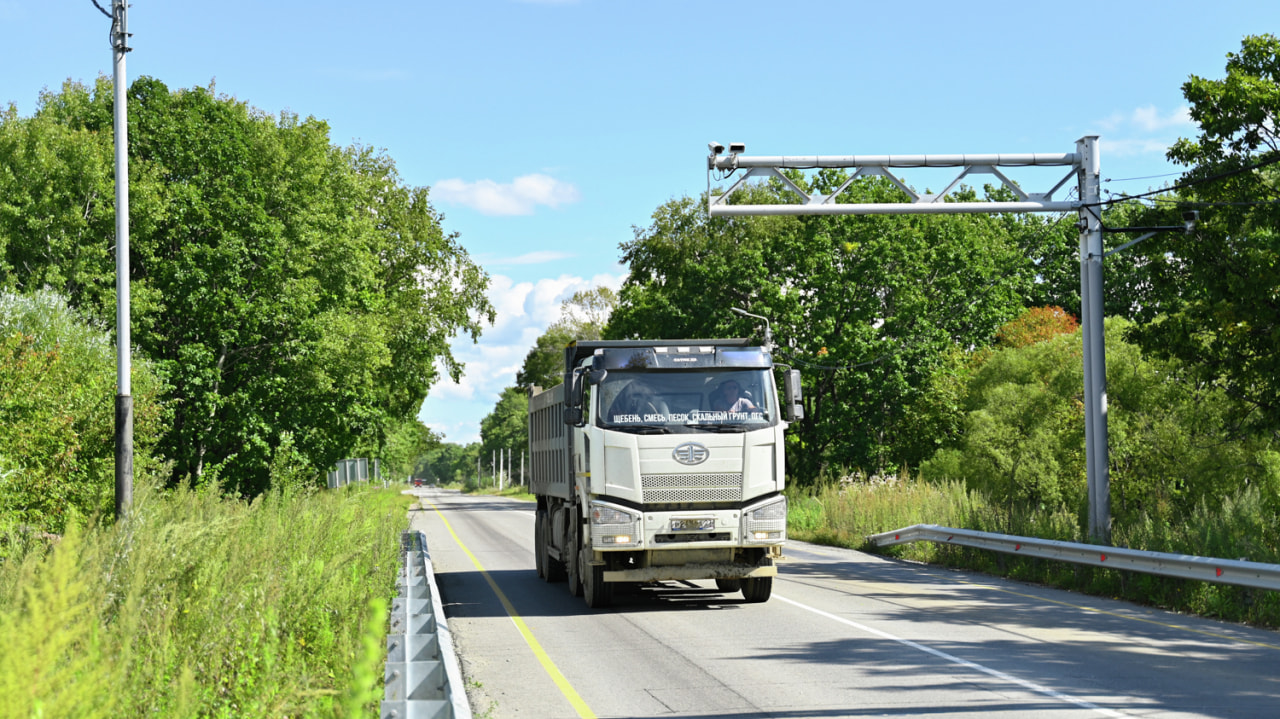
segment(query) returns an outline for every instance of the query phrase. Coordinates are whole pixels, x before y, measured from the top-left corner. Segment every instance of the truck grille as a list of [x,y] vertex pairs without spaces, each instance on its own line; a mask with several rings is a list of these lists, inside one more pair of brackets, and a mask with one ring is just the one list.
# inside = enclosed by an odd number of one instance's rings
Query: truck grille
[[718,473],[716,474],[646,474],[641,477],[643,502],[650,503],[707,502],[731,502],[742,501],[743,474],[739,473]]

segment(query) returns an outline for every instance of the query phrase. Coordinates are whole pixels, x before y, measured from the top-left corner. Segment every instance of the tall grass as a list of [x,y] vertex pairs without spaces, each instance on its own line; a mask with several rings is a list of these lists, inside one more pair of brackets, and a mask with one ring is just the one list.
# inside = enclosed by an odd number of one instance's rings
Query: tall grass
[[[790,489],[788,532],[793,539],[847,547],[918,561],[975,570],[1202,615],[1280,628],[1280,593],[1076,565],[927,542],[880,548],[865,540],[867,536],[920,523],[1074,542],[1085,542],[1083,509],[999,505],[959,482],[925,482],[904,477],[876,484],[827,482],[808,491]],[[1113,526],[1113,544],[1133,549],[1280,563],[1280,521],[1257,488],[1250,488],[1218,506],[1201,505],[1185,517],[1139,515],[1136,520]]]
[[27,542],[23,551],[0,564],[0,717],[142,717],[347,716],[375,711],[387,617],[399,561],[399,534],[407,525],[406,498],[398,493],[355,487],[329,492],[273,491],[251,502],[224,498],[212,489],[162,491],[144,484],[137,488],[131,516],[126,523],[80,528],[76,522],[52,548]]

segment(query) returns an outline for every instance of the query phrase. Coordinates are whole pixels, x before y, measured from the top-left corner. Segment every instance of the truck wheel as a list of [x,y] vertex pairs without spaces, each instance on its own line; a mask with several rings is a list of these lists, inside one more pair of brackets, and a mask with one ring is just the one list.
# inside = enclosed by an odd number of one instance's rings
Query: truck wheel
[[539,542],[535,542],[535,551],[539,553],[542,569],[541,575],[545,581],[551,583],[563,581],[566,577],[565,566],[563,562],[550,556],[548,550],[550,544],[551,524],[548,513],[544,509],[536,515],[541,521],[541,526],[535,540],[540,540],[541,548],[536,547]]
[[565,563],[570,594],[576,597],[583,595],[581,566],[579,558],[580,552],[580,540],[581,526],[578,513],[575,509],[571,514],[571,521],[568,530],[568,536],[562,551]]
[[742,589],[744,597],[747,603],[761,603],[766,602],[770,598],[772,586],[773,577],[761,577],[759,578],[749,578],[742,580]]
[[[585,601],[588,607],[594,609],[609,607],[612,603],[613,585],[604,581],[603,576],[606,566],[586,564],[585,557],[581,560],[581,564],[584,568],[583,585],[583,593]],[[589,550],[585,549],[581,552],[585,555]]]
[[545,529],[544,525],[546,520],[545,513],[542,509],[537,509],[535,517],[535,564],[538,577],[545,580],[547,579],[546,563],[548,558],[546,555],[546,539],[544,535]]
[[740,591],[742,584],[742,579],[718,579],[714,580],[719,591],[727,593]]

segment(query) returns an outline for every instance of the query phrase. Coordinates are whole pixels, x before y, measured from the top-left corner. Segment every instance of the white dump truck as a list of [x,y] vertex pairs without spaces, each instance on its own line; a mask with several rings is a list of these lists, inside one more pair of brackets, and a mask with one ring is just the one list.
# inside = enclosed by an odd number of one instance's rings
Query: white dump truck
[[577,341],[566,347],[564,383],[546,390],[530,388],[529,423],[532,489],[537,498],[535,549],[537,573],[548,582],[567,580],[570,592],[594,608],[608,606],[618,583],[714,579],[721,592],[742,592],[747,602],[767,601],[786,534],[787,503],[784,495],[784,428],[802,415],[799,371],[782,372],[784,395],[780,403],[771,352],[744,339],[713,340]]

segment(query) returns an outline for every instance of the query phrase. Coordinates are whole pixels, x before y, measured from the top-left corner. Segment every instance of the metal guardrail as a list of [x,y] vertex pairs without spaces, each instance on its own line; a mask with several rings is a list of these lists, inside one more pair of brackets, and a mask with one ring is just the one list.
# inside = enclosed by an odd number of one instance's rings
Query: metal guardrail
[[417,531],[404,531],[401,538],[404,563],[398,578],[399,595],[392,601],[390,634],[387,639],[388,652],[385,673],[385,693],[380,712],[381,719],[471,719],[472,715],[463,682],[460,667],[436,586],[424,535]]
[[868,540],[881,547],[920,541],[943,543],[1100,567],[1271,590],[1280,590],[1280,565],[1276,564],[1163,553],[1115,547],[1030,538],[921,524],[897,530],[868,536]]

